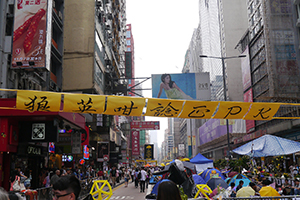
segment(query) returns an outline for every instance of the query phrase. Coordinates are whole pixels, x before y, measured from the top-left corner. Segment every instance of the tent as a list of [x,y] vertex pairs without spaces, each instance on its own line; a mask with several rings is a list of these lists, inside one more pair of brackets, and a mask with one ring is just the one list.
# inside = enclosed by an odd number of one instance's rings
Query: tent
[[206,183],[202,177],[196,174],[191,175],[193,176],[194,183],[197,185],[198,184],[206,184]]
[[238,187],[238,185],[241,180],[245,183],[243,183],[243,187],[244,187],[248,186],[251,181],[244,175],[242,174],[236,174],[236,175],[232,177],[228,184],[230,186],[231,183],[234,182],[236,187],[237,185]]
[[225,178],[222,173],[218,170],[214,168],[212,169],[207,169],[202,172],[199,173],[199,175],[203,178],[206,183],[212,178],[215,177],[219,177],[224,180],[225,180]]
[[262,157],[271,156],[286,155],[295,153],[300,151],[300,143],[295,141],[271,135],[265,135],[245,144],[233,150],[233,152],[234,152],[241,155],[247,155],[253,157]]
[[196,156],[191,159],[190,158],[190,163],[194,163],[196,167],[196,169],[198,173],[205,170],[205,169],[209,168],[213,168],[213,160],[208,159],[201,154],[199,152]]

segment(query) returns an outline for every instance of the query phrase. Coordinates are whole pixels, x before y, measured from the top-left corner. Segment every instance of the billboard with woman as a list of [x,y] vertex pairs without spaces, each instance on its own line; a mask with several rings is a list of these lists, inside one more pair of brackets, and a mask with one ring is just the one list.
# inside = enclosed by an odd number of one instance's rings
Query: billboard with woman
[[202,100],[206,101],[211,99],[209,73],[186,73],[182,74],[152,74],[152,98],[166,98],[170,99],[191,100]]

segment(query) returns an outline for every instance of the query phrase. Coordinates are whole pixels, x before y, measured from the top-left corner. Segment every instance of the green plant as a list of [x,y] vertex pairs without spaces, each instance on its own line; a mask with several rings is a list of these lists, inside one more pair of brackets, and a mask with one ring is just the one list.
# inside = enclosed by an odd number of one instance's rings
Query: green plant
[[188,200],[188,197],[184,192],[182,187],[179,188],[179,189],[181,197],[182,200]]

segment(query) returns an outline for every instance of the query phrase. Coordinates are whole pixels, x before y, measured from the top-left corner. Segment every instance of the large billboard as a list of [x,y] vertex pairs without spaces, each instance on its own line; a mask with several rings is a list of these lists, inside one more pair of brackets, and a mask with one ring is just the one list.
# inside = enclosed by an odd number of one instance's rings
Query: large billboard
[[210,80],[208,71],[205,73],[195,73],[173,74],[152,74],[152,97],[155,98],[181,99],[182,100],[201,100],[206,101],[211,99]]
[[[51,32],[47,24],[47,18],[48,0],[15,0],[15,4],[13,36],[12,64],[12,68],[26,68],[30,67],[37,68],[46,68],[46,48],[47,44],[46,39],[49,35],[48,31]],[[52,0],[48,1],[52,3]]]
[[[199,128],[199,133],[200,145],[202,145],[218,138],[222,136],[227,134],[227,129],[226,124],[222,125],[222,124],[220,119],[211,119],[209,120]],[[232,131],[232,125],[229,124],[229,133],[233,132]]]

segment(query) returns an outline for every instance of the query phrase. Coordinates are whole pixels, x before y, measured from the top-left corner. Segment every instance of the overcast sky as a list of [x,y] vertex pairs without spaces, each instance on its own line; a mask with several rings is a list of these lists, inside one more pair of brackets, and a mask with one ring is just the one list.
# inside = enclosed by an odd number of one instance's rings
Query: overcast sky
[[[194,29],[197,28],[199,20],[198,7],[198,0],[153,0],[149,1],[143,0],[126,0],[126,12],[127,24],[132,24],[132,32],[134,40],[135,56],[135,77],[151,77],[151,74],[174,73],[181,73],[184,62],[185,54],[188,48]],[[166,118],[150,117],[146,117],[146,121],[160,121],[161,128],[158,134],[158,145],[160,146],[163,139],[164,130],[167,129],[167,122]],[[143,83],[143,88],[151,88],[151,79]],[[152,92],[144,89],[143,93],[144,97],[152,97]]]

